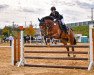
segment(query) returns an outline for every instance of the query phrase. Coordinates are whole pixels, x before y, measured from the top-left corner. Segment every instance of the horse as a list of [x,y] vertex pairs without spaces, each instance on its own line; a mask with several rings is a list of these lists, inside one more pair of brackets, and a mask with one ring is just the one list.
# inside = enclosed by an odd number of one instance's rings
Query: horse
[[[68,52],[68,55],[70,58],[69,47],[65,45],[68,45],[68,41],[70,44],[71,45],[76,45],[76,41],[73,30],[71,28],[67,28],[67,32],[69,33],[66,33],[62,30],[61,29],[58,21],[55,21],[54,23],[54,19],[52,17],[48,16],[47,16],[45,17],[44,17],[41,19],[38,18],[39,22],[39,26],[41,30],[41,32],[43,36],[48,36],[46,37],[52,38],[52,37],[56,39],[60,39],[62,43],[66,46],[66,48]],[[74,47],[72,47],[72,51],[74,51]],[[76,55],[75,56],[73,52],[73,57],[77,56]]]

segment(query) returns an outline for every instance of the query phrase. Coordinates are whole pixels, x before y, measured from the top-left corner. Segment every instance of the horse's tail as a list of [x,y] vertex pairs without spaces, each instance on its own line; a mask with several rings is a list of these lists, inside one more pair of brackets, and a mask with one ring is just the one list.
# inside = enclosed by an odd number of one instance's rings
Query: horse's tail
[[74,45],[76,45],[76,42],[77,44],[75,37],[74,39]]

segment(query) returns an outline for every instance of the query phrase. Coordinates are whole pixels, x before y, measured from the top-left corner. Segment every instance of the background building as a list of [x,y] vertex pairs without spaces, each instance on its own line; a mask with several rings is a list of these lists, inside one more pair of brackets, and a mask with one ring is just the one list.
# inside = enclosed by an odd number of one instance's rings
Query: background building
[[81,22],[71,23],[65,24],[70,27],[77,26],[84,26],[84,25],[88,26],[91,22],[92,21],[85,21]]

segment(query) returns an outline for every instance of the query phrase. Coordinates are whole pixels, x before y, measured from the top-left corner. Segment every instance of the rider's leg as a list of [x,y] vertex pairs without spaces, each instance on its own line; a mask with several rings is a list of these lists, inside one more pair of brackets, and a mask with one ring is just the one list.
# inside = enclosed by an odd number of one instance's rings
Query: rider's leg
[[62,27],[62,31],[63,29],[66,34],[67,32],[67,28],[64,22],[64,19],[61,19],[62,24],[61,22]]
[[61,19],[62,24],[64,24],[64,19]]

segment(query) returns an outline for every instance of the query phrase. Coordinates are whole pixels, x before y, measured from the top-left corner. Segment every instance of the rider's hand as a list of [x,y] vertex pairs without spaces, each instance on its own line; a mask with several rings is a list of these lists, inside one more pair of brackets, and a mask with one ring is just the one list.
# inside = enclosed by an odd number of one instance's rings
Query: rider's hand
[[58,20],[56,19],[54,19],[54,22]]

